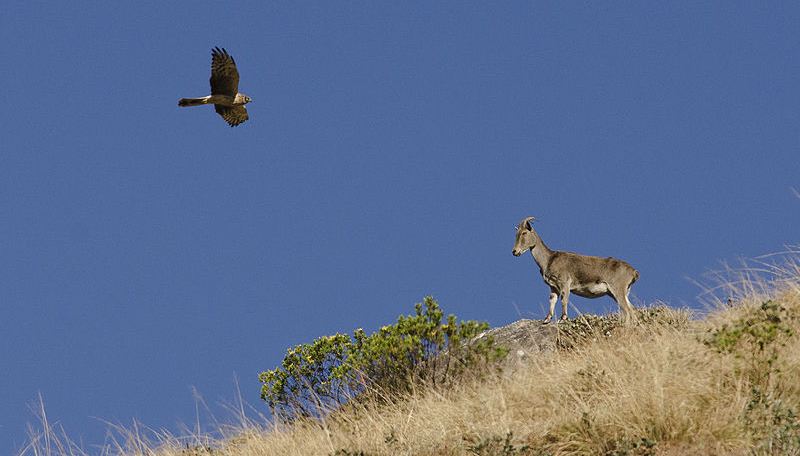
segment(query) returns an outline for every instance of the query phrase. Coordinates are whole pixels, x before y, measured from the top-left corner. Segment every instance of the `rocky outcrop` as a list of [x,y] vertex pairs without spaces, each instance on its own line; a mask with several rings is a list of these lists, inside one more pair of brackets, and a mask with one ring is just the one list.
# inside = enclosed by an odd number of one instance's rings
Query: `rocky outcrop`
[[491,336],[498,345],[505,347],[509,350],[506,362],[512,367],[524,363],[541,352],[555,351],[558,331],[557,325],[552,323],[545,325],[540,321],[536,320],[522,319],[501,327],[491,329],[481,334],[479,338]]
[[[501,327],[491,329],[481,334],[478,338],[492,336],[496,344],[507,348],[509,352],[506,361],[511,367],[516,366],[542,353],[558,350],[569,350],[586,343],[614,336],[625,324],[617,314],[599,315],[583,314],[573,319],[545,324],[538,320],[522,319]],[[637,308],[637,326],[658,326],[676,328],[687,330],[691,320],[691,312],[684,309],[674,309],[664,305]]]

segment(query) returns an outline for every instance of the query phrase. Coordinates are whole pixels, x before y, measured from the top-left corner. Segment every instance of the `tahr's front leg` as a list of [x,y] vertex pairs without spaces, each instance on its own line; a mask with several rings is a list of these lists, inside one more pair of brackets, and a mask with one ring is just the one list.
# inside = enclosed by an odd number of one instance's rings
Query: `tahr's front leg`
[[558,295],[556,291],[551,289],[551,292],[549,298],[549,312],[545,319],[543,320],[543,324],[549,324],[552,319],[554,315],[555,307],[556,302],[558,298]]
[[568,320],[568,304],[570,295],[570,291],[568,287],[562,292],[561,300],[562,304],[562,314],[560,320],[564,321]]

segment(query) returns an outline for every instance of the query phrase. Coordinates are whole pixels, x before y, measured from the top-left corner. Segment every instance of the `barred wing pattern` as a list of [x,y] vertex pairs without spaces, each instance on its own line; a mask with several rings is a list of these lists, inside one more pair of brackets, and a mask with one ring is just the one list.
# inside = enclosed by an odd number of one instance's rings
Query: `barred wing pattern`
[[249,118],[246,108],[243,106],[228,107],[220,105],[215,105],[215,109],[218,114],[232,127],[236,126],[248,120]]

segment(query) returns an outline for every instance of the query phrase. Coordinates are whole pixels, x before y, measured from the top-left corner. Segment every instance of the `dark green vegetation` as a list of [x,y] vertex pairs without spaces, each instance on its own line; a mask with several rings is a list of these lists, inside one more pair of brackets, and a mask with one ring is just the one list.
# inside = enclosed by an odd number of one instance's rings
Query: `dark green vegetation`
[[393,398],[405,395],[424,385],[436,388],[451,385],[465,374],[478,375],[506,355],[504,348],[495,346],[492,337],[476,337],[488,329],[488,324],[474,321],[459,321],[452,315],[445,317],[437,302],[431,297],[425,297],[424,302],[415,304],[415,314],[399,317],[395,324],[384,326],[369,336],[360,328],[350,336],[343,334],[320,337],[312,342],[289,349],[280,366],[260,374],[259,378],[262,383],[261,396],[275,415],[285,419],[304,417],[319,417],[352,401],[366,399],[392,402]]

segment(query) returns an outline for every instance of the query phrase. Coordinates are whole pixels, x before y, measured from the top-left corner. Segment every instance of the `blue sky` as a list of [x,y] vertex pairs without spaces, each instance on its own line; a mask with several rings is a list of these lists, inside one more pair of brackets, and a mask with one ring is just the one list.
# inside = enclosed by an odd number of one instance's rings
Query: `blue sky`
[[[690,281],[723,262],[778,251],[799,241],[800,201],[791,189],[800,187],[800,5],[796,2],[605,2],[597,5],[584,2],[318,2],[238,2],[236,7],[215,2],[101,3],[6,2],[0,15],[2,108],[0,119],[0,454],[23,445],[30,404],[41,391],[50,417],[87,444],[102,442],[105,426],[96,418],[170,429],[194,420],[193,386],[211,403],[234,398],[233,378],[238,375],[245,400],[259,407],[257,373],[278,364],[287,347],[326,334],[387,324],[432,293],[448,313],[501,325],[521,317],[543,318],[548,293],[530,256],[513,258],[514,225],[525,215],[537,215],[539,233],[552,248],[624,258],[642,273],[633,291],[635,305],[662,300],[674,305],[697,305],[698,289]],[[208,107],[178,109],[177,98],[207,95],[210,48],[224,46],[236,59],[241,75],[240,90],[251,96],[250,121],[232,130]],[[615,310],[611,299],[571,301],[584,313]]]

